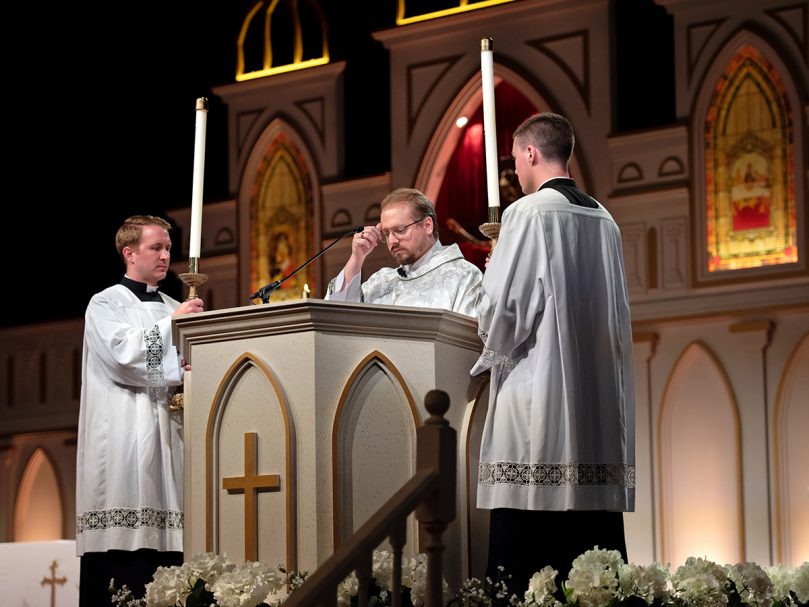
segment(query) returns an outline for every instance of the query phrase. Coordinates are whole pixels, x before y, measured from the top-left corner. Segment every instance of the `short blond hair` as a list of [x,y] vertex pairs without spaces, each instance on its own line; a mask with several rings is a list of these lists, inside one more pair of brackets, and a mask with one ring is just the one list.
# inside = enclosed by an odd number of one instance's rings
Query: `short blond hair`
[[121,258],[125,260],[123,254],[123,249],[127,247],[135,247],[139,244],[142,237],[143,227],[152,225],[161,227],[168,231],[171,231],[171,225],[165,220],[159,217],[148,215],[136,215],[127,218],[117,232],[115,238],[116,248]]
[[432,218],[433,228],[432,234],[437,240],[439,235],[439,230],[437,217],[434,205],[423,193],[416,189],[410,188],[398,188],[387,195],[380,205],[380,210],[384,210],[386,207],[403,203],[408,204],[416,215],[418,221],[428,217]]

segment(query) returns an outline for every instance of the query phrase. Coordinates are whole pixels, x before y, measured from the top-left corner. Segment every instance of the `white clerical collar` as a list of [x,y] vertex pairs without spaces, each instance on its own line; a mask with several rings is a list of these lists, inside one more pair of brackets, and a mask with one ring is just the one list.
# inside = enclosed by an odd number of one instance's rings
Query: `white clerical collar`
[[437,239],[433,246],[420,258],[412,264],[401,266],[408,274],[426,265],[433,256],[443,250],[444,246]]
[[125,273],[125,278],[133,282],[144,286],[147,293],[152,293],[158,291],[159,286],[152,286],[147,284],[140,281],[137,281],[133,279],[126,274]]

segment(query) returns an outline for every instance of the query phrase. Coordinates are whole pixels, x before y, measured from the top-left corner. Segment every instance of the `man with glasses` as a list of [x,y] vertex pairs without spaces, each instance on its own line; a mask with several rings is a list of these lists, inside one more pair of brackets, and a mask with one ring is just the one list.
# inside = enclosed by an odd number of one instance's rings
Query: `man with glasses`
[[[447,309],[474,317],[482,278],[480,270],[465,259],[457,245],[443,246],[438,239],[438,222],[433,204],[418,189],[400,188],[390,193],[381,203],[380,222],[375,226],[368,226],[353,238],[351,256],[339,275],[330,282],[326,297],[331,300]],[[380,244],[385,244],[399,266],[383,268],[369,277],[367,281],[359,284],[362,266],[369,253]]]

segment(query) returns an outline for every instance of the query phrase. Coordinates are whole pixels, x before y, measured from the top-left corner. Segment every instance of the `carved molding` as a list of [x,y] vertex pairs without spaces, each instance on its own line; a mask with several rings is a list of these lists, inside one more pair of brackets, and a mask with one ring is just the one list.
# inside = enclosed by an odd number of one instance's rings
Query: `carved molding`
[[424,62],[408,65],[406,71],[407,126],[408,137],[409,141],[421,113],[427,101],[447,73],[464,55],[460,54],[452,56],[439,58]]
[[325,145],[325,98],[321,95],[320,97],[303,100],[295,102],[295,106],[303,113],[313,127],[317,134],[321,144]]
[[[590,100],[590,71],[589,38],[588,30],[579,30],[558,35],[526,41],[526,43],[545,55],[561,69],[570,79],[580,96],[589,115],[591,109]],[[577,66],[570,61],[576,55],[577,51],[582,62]]]
[[808,6],[806,2],[801,2],[796,4],[788,5],[763,11],[769,16],[781,25],[802,52],[802,56],[805,64],[809,65],[809,34],[807,31],[807,21],[809,17],[807,16]]
[[700,57],[706,48],[709,41],[720,27],[727,20],[723,19],[714,20],[689,24],[686,30],[687,81],[690,84],[692,77],[694,73],[694,69]]

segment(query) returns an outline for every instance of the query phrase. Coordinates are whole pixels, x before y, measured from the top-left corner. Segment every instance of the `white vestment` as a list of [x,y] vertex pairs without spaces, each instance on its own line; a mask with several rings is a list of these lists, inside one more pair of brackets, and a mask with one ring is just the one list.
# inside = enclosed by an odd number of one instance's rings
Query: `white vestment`
[[78,434],[76,503],[76,537],[77,553],[148,548],[164,551],[182,551],[183,514],[182,509],[183,442],[181,413],[169,411],[169,399],[173,392],[171,387],[182,384],[182,371],[178,354],[172,342],[171,314],[180,304],[162,293],[163,302],[142,302],[128,287],[118,284],[93,296],[86,311],[83,353],[81,403]]
[[629,511],[634,510],[634,384],[631,327],[619,228],[604,207],[588,208],[571,204],[562,194],[550,188],[519,199],[504,212],[499,240],[485,272],[478,315],[484,351],[472,371],[473,375],[491,368],[490,402],[482,437],[477,499],[478,508],[511,508],[527,510],[596,510]]
[[413,264],[402,266],[407,276],[401,276],[396,268],[382,268],[361,285],[358,274],[345,286],[343,272],[330,282],[325,299],[336,301],[347,301],[406,306],[440,308],[475,317],[483,273],[465,258],[456,243],[444,248],[438,240],[429,251]]

